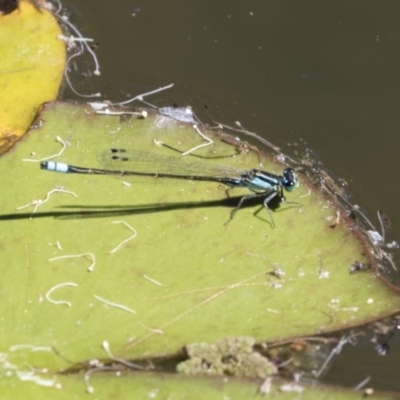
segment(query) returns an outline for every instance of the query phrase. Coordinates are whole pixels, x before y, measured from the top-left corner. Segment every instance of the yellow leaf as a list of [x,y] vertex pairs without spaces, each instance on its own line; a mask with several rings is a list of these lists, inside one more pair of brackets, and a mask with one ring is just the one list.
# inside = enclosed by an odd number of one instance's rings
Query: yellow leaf
[[56,20],[51,13],[43,9],[39,10],[29,2],[22,0],[18,9],[10,14],[0,16],[0,47],[1,51],[0,64],[0,154],[5,153],[27,131],[41,104],[56,98],[62,78],[65,62],[65,43],[58,38],[62,33]]

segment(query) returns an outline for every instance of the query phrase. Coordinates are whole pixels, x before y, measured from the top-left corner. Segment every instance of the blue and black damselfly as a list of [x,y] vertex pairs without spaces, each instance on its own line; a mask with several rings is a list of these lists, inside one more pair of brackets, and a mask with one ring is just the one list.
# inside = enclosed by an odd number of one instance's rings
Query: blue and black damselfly
[[281,176],[257,169],[242,171],[233,168],[198,162],[187,162],[181,157],[168,156],[134,150],[122,149],[110,149],[99,154],[99,160],[108,169],[89,168],[69,165],[64,163],[49,161],[40,163],[41,169],[58,172],[66,173],[112,175],[126,177],[150,177],[158,179],[216,182],[227,186],[228,190],[232,188],[246,188],[254,193],[242,197],[236,207],[231,212],[230,221],[242,206],[245,201],[256,198],[263,198],[263,204],[269,214],[273,226],[275,226],[273,218],[268,205],[272,200],[277,198],[280,203],[285,201],[283,190],[290,192],[298,185],[298,180],[293,168],[285,168]]

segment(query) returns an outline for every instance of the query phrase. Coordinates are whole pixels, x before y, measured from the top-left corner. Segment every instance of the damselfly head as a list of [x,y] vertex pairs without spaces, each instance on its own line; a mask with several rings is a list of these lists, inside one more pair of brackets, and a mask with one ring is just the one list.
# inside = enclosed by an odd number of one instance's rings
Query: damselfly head
[[299,183],[295,172],[292,168],[288,168],[283,171],[283,179],[282,183],[285,189],[290,192],[299,185]]

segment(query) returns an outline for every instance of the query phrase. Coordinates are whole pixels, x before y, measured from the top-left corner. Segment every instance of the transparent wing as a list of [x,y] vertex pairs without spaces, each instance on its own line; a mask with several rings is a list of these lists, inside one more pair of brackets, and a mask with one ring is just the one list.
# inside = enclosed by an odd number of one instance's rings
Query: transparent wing
[[188,156],[171,156],[129,149],[110,149],[103,152],[98,155],[98,161],[107,169],[119,171],[132,171],[159,174],[184,175],[208,176],[222,178],[222,177],[239,178],[245,172],[236,169],[206,162],[202,162],[192,161],[192,158]]

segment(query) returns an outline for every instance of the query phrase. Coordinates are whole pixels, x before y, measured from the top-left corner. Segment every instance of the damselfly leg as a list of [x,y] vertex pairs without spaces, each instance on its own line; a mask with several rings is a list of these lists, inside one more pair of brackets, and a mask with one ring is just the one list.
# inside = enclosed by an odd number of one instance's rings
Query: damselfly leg
[[[271,224],[274,229],[276,227],[271,211],[270,207],[268,205],[270,201],[276,197],[279,193],[275,190],[273,190],[273,191],[266,194],[267,193],[257,193],[244,196],[241,198],[238,204],[231,212],[229,220],[225,223],[227,224],[232,220],[237,212],[242,206],[245,201],[257,198],[265,198],[263,202],[263,206],[267,211],[271,220]],[[282,195],[283,199],[285,198]]]

